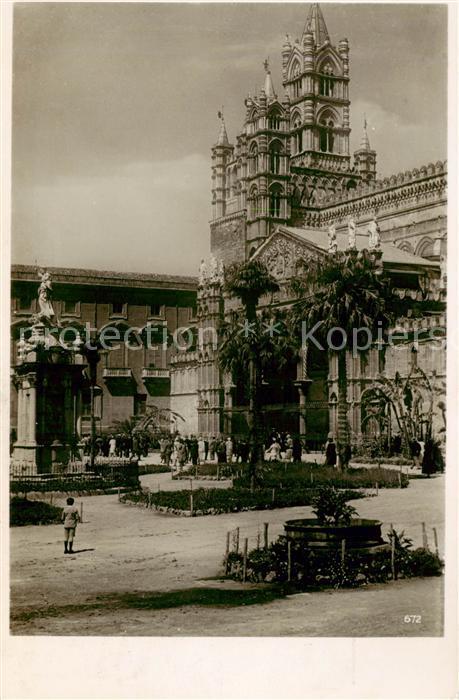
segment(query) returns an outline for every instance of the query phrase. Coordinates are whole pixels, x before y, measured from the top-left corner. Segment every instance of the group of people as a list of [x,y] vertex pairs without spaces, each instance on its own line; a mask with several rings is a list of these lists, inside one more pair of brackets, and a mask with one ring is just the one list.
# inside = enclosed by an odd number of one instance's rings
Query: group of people
[[[149,450],[152,446],[151,441],[145,433],[134,434],[132,436],[125,434],[112,434],[98,435],[94,440],[94,452],[95,456],[128,458],[132,456],[143,457],[147,457]],[[84,457],[90,455],[91,451],[92,438],[89,436],[83,436],[81,443]]]
[[274,461],[297,462],[301,461],[303,448],[302,444],[298,436],[287,433],[280,433],[276,431],[272,431],[268,439],[265,452],[265,456],[268,461]]
[[230,436],[212,437],[208,438],[200,435],[181,436],[178,432],[175,436],[165,436],[159,440],[161,464],[181,469],[188,463],[195,465],[203,464],[207,462],[216,462],[220,464],[236,462],[246,462],[249,457],[249,444],[242,440],[236,440]]

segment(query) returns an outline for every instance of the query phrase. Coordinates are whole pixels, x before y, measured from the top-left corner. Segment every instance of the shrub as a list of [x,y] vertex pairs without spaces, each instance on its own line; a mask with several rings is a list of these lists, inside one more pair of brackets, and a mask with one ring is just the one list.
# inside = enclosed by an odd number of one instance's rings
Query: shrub
[[25,498],[13,497],[10,501],[10,526],[18,526],[44,524],[49,524],[61,522],[62,508],[58,507],[39,501],[32,501]]
[[[303,543],[291,541],[291,583],[301,589],[324,587],[354,587],[368,583],[383,583],[392,579],[391,551],[389,547],[380,549],[371,553],[348,549],[343,562],[339,550],[314,549],[305,547]],[[255,549],[248,553],[247,568],[247,580],[283,583],[288,582],[288,538],[282,536],[266,550]],[[395,561],[396,572],[402,577],[433,576],[441,575],[444,563],[437,555],[422,547],[411,551],[411,541],[403,533],[399,534],[394,531],[388,535],[396,538]],[[228,561],[227,571],[229,576],[237,580],[242,580],[242,554],[231,552]]]
[[353,515],[358,515],[355,508],[346,504],[347,499],[346,492],[340,492],[333,487],[327,487],[321,488],[312,500],[313,508],[313,512],[316,516],[319,524],[324,525],[334,524],[337,525],[349,525]]

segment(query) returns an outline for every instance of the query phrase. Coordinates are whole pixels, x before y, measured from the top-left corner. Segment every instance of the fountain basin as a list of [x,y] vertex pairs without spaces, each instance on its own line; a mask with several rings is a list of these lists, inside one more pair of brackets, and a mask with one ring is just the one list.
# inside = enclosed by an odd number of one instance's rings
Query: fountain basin
[[297,519],[287,521],[284,525],[285,534],[289,540],[303,543],[305,547],[313,549],[337,549],[341,546],[342,540],[346,540],[346,549],[357,549],[361,551],[378,551],[389,547],[384,542],[381,533],[382,521],[356,518],[351,520],[350,525],[322,525],[315,519]]

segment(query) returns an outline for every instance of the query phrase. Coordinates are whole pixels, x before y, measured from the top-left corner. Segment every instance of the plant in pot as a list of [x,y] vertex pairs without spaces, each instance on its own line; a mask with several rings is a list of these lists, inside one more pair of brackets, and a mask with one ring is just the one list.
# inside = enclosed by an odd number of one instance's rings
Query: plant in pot
[[384,544],[381,534],[381,522],[377,520],[363,519],[359,518],[356,509],[347,503],[350,494],[329,486],[325,486],[320,489],[312,502],[315,518],[298,519],[287,521],[284,526],[287,538],[298,541],[302,541],[304,547],[316,549],[332,549],[341,547],[342,541],[346,540],[346,549],[365,549],[369,550]]
[[346,502],[348,498],[347,494],[339,491],[336,488],[327,486],[320,489],[318,493],[312,500],[313,512],[316,516],[319,525],[332,525],[336,526],[343,525],[350,525],[352,517],[359,515],[355,508]]

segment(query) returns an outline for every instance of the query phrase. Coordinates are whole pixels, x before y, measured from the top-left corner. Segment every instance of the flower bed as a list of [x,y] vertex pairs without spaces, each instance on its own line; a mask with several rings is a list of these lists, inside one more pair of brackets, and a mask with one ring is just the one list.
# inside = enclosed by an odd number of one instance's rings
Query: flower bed
[[208,463],[196,466],[188,466],[179,472],[174,472],[173,479],[188,479],[192,478],[196,480],[200,479],[205,480],[230,479],[235,476],[245,468],[245,465],[237,464],[223,464]]
[[[288,541],[286,537],[282,536],[266,549],[254,549],[248,553],[245,580],[251,582],[284,583],[288,581],[299,589],[335,587],[354,587],[368,583],[382,583],[393,579],[390,545],[370,554],[353,550],[347,552],[343,561],[340,550],[322,551],[305,548],[301,543],[291,542],[289,572]],[[443,562],[437,555],[424,548],[412,549],[410,541],[394,532],[389,532],[388,538],[396,537],[394,565],[397,578],[408,578],[418,576],[437,576],[442,574]],[[231,552],[225,565],[227,575],[236,580],[243,580],[243,556],[239,553]]]
[[43,524],[53,524],[61,522],[62,508],[58,507],[39,501],[32,501],[25,498],[13,497],[10,501],[10,526],[19,526]]
[[[87,494],[112,492],[116,488],[121,487],[119,479],[107,479],[99,477],[87,478],[77,478],[65,479],[67,478],[14,480],[10,482],[10,494],[45,493],[51,492],[62,493],[89,493]],[[131,484],[131,488],[135,484]],[[125,484],[122,488],[126,488]]]
[[402,456],[394,457],[383,457],[377,458],[363,455],[359,455],[351,458],[351,462],[358,464],[387,464],[399,466],[413,466],[413,461],[407,458]]
[[[191,492],[193,496],[193,516],[223,513],[291,507],[295,506],[310,505],[317,490],[307,488],[295,489],[291,488],[286,489],[255,489],[252,493],[250,489],[237,488],[225,489],[206,489],[200,488],[192,491],[188,490],[169,492],[151,492],[147,489],[129,493],[122,496],[121,501],[127,503],[137,503],[154,509],[179,515],[190,515]],[[347,500],[361,498],[364,494],[354,491],[346,491]]]
[[[378,468],[349,468],[345,471],[340,471],[333,467],[322,466],[314,463],[294,463],[288,464],[270,463],[264,465],[263,471],[259,475],[263,486],[272,488],[281,485],[287,488],[307,488],[325,486],[333,486],[337,488],[374,488],[377,482],[379,488],[406,488],[409,484],[408,476],[392,469]],[[246,465],[244,465],[242,476],[234,479],[234,487],[248,487],[250,483],[250,476]]]

